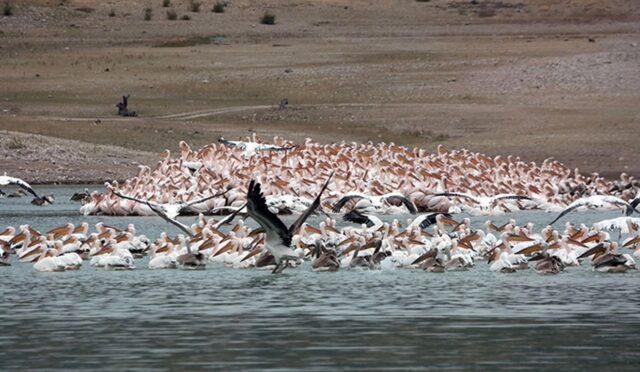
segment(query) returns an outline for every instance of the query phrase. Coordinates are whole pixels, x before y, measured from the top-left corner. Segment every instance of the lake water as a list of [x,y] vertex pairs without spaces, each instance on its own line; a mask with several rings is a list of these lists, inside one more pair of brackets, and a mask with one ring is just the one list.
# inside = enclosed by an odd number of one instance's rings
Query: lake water
[[[137,270],[124,272],[102,271],[85,265],[77,272],[35,273],[29,263],[0,268],[0,325],[0,370],[31,369],[106,369],[129,370],[166,369],[256,370],[402,370],[428,369],[631,370],[637,371],[640,361],[640,273],[636,271],[618,275],[593,273],[588,264],[551,276],[541,276],[530,270],[507,275],[489,272],[486,262],[479,262],[472,271],[435,274],[412,270],[312,272],[308,263],[279,275],[257,270],[236,270],[210,266],[205,271],[147,270],[147,258],[137,261]],[[0,200],[0,228],[28,223],[42,231],[69,222],[103,222],[121,227],[132,221],[140,232],[153,239],[162,231],[177,232],[158,218],[83,217],[77,214],[78,205],[67,201],[72,193],[84,187],[38,187],[40,191],[56,193],[56,205],[38,208],[29,204],[30,198]],[[551,214],[527,212],[495,218],[499,223],[513,216],[521,223],[530,221],[542,224],[554,218]],[[613,212],[592,212],[569,215],[570,221],[588,223],[620,215]],[[487,218],[473,218],[478,227]]]

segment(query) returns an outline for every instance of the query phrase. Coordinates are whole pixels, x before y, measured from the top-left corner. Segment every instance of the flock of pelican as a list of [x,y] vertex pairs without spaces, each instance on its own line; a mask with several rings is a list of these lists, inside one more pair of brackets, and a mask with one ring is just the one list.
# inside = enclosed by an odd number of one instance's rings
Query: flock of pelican
[[0,265],[10,265],[13,254],[19,262],[32,263],[34,270],[42,272],[76,270],[87,260],[92,267],[114,270],[136,269],[136,260],[148,255],[148,269],[203,269],[208,266],[222,266],[239,269],[267,269],[277,273],[308,261],[312,271],[411,269],[438,272],[469,270],[483,260],[492,272],[510,273],[531,268],[541,274],[557,274],[570,267],[583,265],[587,259],[594,271],[618,273],[637,268],[635,260],[640,258],[640,218],[620,217],[595,223],[590,227],[566,223],[563,232],[548,226],[536,232],[532,223],[519,226],[513,218],[501,227],[487,219],[482,229],[473,229],[468,218],[456,220],[446,213],[428,213],[406,221],[405,227],[397,220],[384,224],[378,217],[353,210],[343,216],[343,220],[354,223],[338,230],[336,220],[328,217],[315,228],[304,222],[319,205],[321,192],[307,210],[288,228],[278,216],[268,210],[259,184],[253,182],[249,189],[245,217],[255,220],[260,227],[252,230],[242,218],[233,223],[238,213],[217,220],[199,215],[196,224],[186,226],[171,218],[162,209],[155,209],[160,216],[179,227],[185,233],[172,237],[163,232],[154,242],[143,235],[138,235],[132,223],[123,229],[98,223],[90,234],[87,222],[76,226],[69,223],[42,233],[27,225],[17,228],[9,227],[0,233]]
[[[538,166],[510,156],[493,158],[465,150],[449,151],[440,146],[436,154],[389,144],[356,144],[322,145],[308,141],[298,147],[275,137],[273,145],[259,144],[255,139],[250,142],[220,140],[195,152],[183,141],[179,159],[171,158],[168,149],[155,168],[142,167],[137,176],[122,183],[108,183],[104,194],[86,191],[71,198],[83,202],[82,214],[137,215],[158,215],[184,232],[173,238],[164,233],[153,242],[144,235],[137,235],[134,225],[121,229],[99,223],[91,234],[87,222],[77,226],[67,224],[43,233],[28,225],[7,228],[0,233],[0,265],[10,265],[13,253],[20,262],[31,262],[36,271],[63,271],[77,269],[88,259],[91,266],[115,270],[134,269],[137,258],[150,255],[148,265],[150,269],[179,268],[200,269],[217,264],[235,268],[268,268],[275,274],[309,260],[313,270],[409,268],[437,272],[471,269],[478,261],[486,260],[492,271],[506,273],[533,267],[539,273],[556,274],[589,258],[594,271],[623,272],[637,267],[634,258],[640,258],[640,219],[630,216],[638,212],[637,180],[623,174],[620,181],[610,182],[595,174],[585,176],[549,159]],[[514,219],[501,227],[488,220],[483,229],[472,229],[469,218],[454,220],[452,213],[497,214],[522,209],[540,209],[562,212],[541,230],[535,231],[531,222],[519,227]],[[596,223],[592,226],[566,224],[564,231],[555,230],[552,225],[567,214],[583,208],[621,208],[626,216]],[[43,204],[53,202],[52,198],[39,196],[27,182],[4,175],[0,179],[0,186],[15,185],[27,191]],[[396,213],[416,215],[403,228],[398,220],[386,224],[376,215]],[[182,214],[198,214],[197,222],[189,227],[175,219]],[[324,213],[327,217],[317,228],[305,222],[312,214]],[[284,213],[300,214],[289,227],[277,216]],[[342,214],[342,220],[356,225],[337,229],[336,214]],[[252,230],[243,219],[253,219],[261,227]],[[205,218],[205,214],[227,214],[219,220]],[[244,216],[224,233],[238,216]],[[618,230],[617,240],[609,233]]]
[[319,190],[319,180],[335,172],[323,198],[322,210],[338,212],[343,209],[355,209],[369,213],[398,214],[422,212],[435,212],[483,214],[497,214],[526,209],[561,211],[583,197],[592,196],[598,197],[581,206],[603,208],[624,208],[627,212],[635,210],[635,205],[629,208],[640,182],[623,173],[620,181],[612,182],[596,174],[584,175],[577,170],[570,170],[557,161],[548,158],[540,164],[523,162],[517,157],[489,156],[465,150],[449,151],[440,145],[435,153],[427,153],[425,149],[403,147],[392,144],[334,144],[324,145],[308,140],[299,146],[276,137],[273,144],[261,144],[254,139],[248,142],[221,140],[194,151],[184,142],[180,142],[180,155],[174,159],[168,150],[154,167],[141,166],[138,175],[121,183],[115,181],[107,184],[108,191],[102,194],[94,192],[87,196],[80,210],[83,215],[153,215],[154,211],[143,201],[149,201],[170,209],[177,209],[179,214],[227,214],[246,203],[247,186],[252,179],[261,184],[270,210],[277,214],[300,213],[306,209]]

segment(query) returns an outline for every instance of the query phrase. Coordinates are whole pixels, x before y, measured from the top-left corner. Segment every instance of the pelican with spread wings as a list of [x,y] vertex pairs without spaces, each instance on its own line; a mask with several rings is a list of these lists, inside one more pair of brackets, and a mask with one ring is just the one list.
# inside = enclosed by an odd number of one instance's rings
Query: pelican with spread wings
[[248,216],[255,220],[259,224],[266,234],[265,247],[274,258],[276,266],[272,273],[280,273],[286,268],[289,260],[296,260],[299,258],[291,248],[292,238],[302,225],[308,218],[320,205],[321,196],[327,187],[334,173],[331,173],[316,198],[306,211],[300,215],[298,219],[288,228],[275,214],[270,211],[266,203],[266,200],[261,190],[261,185],[253,180],[249,184],[247,195],[247,210]]

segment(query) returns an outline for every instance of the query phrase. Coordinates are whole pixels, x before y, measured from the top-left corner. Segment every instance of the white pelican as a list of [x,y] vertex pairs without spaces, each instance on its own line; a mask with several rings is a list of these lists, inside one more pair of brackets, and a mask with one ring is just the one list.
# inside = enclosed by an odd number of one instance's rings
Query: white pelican
[[503,200],[533,200],[529,196],[513,194],[500,194],[492,196],[477,196],[466,193],[456,192],[444,192],[440,193],[433,194],[433,196],[437,196],[458,197],[467,199],[472,201],[478,204],[479,209],[484,212],[491,212],[496,205],[498,201]]
[[266,205],[266,201],[261,191],[261,186],[253,180],[250,181],[247,194],[247,210],[249,217],[253,218],[264,230],[266,235],[265,247],[275,259],[276,266],[271,273],[278,273],[285,269],[289,260],[296,260],[299,258],[291,248],[292,236],[312,213],[319,207],[322,194],[328,185],[334,173],[331,173],[318,195],[310,207],[288,228],[284,224],[277,216],[270,212]]
[[37,205],[51,204],[52,202],[51,198],[47,196],[40,197],[35,191],[28,183],[21,179],[13,177],[7,176],[6,173],[2,176],[0,176],[0,186],[15,185],[25,190],[31,194],[36,198],[32,200]]
[[605,242],[598,245],[590,249],[577,258],[581,259],[593,255],[591,264],[594,271],[612,273],[623,273],[630,269],[637,269],[636,264],[632,257],[628,254],[621,254],[617,253],[618,243],[616,242],[609,243]]
[[361,224],[365,224],[369,231],[376,231],[381,228],[385,224],[376,216],[371,214],[367,214],[361,213],[354,209],[342,217],[346,221]]
[[392,206],[388,203],[395,201],[403,204],[411,214],[417,214],[417,209],[412,201],[403,195],[397,192],[380,195],[368,195],[356,192],[352,192],[345,195],[333,205],[333,212],[337,213],[341,210],[343,206],[351,200],[357,200],[361,199],[369,203],[365,209],[372,209],[379,212],[385,213]]
[[552,225],[562,217],[576,209],[581,207],[602,208],[606,205],[614,205],[625,209],[625,215],[627,216],[631,215],[634,211],[640,213],[640,212],[635,209],[633,205],[615,196],[603,195],[594,195],[576,200],[572,203],[555,218],[549,225]]
[[222,136],[218,141],[219,142],[231,147],[237,148],[243,151],[243,156],[249,157],[255,154],[259,151],[285,151],[290,150],[295,148],[296,146],[285,147],[255,142],[233,141],[225,140]]
[[[161,209],[169,218],[174,218],[183,213],[187,211],[188,208],[194,205],[202,203],[206,201],[223,195],[229,191],[229,189],[217,194],[187,202],[175,203],[168,203],[162,204],[152,201],[139,199],[134,197],[128,196],[121,194],[117,191],[115,189],[111,188],[112,193],[121,198],[122,198],[138,202],[139,203],[146,204],[153,210]],[[106,187],[111,187],[109,183]]]

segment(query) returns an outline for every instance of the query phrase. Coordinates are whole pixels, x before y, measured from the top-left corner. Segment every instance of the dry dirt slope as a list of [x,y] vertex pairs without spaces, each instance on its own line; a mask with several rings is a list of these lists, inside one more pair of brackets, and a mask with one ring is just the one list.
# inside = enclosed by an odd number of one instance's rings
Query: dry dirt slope
[[[0,129],[129,149],[146,159],[165,148],[175,149],[182,138],[197,147],[220,137],[237,137],[256,130],[263,138],[278,134],[300,141],[307,137],[327,142],[345,140],[388,141],[433,149],[438,143],[494,154],[516,154],[533,162],[553,156],[574,167],[611,176],[625,170],[640,176],[640,146],[636,145],[640,127],[640,7],[632,0],[507,1],[413,1],[409,0],[351,1],[231,1],[224,14],[211,13],[214,1],[204,1],[200,12],[189,12],[188,1],[171,1],[178,16],[189,15],[190,20],[168,21],[161,1],[14,1],[14,16],[0,18]],[[74,156],[66,160],[72,169],[86,166],[85,179],[123,178],[123,162],[135,169],[134,159],[111,164],[112,147],[77,146],[77,142],[56,142]],[[140,113],[139,119],[115,119],[115,105],[122,93],[130,93],[133,108]],[[56,180],[40,173],[24,173],[16,161],[3,161],[3,167],[35,181]],[[276,26],[263,25],[257,22],[266,9],[276,15]],[[92,174],[93,166],[82,165],[91,157],[104,166],[102,173]],[[291,105],[283,111],[274,107],[285,96]],[[42,153],[43,162],[32,162],[31,167],[47,167],[47,152]],[[152,19],[144,22],[143,15],[145,6],[151,7]],[[44,136],[29,139],[45,148]]]

